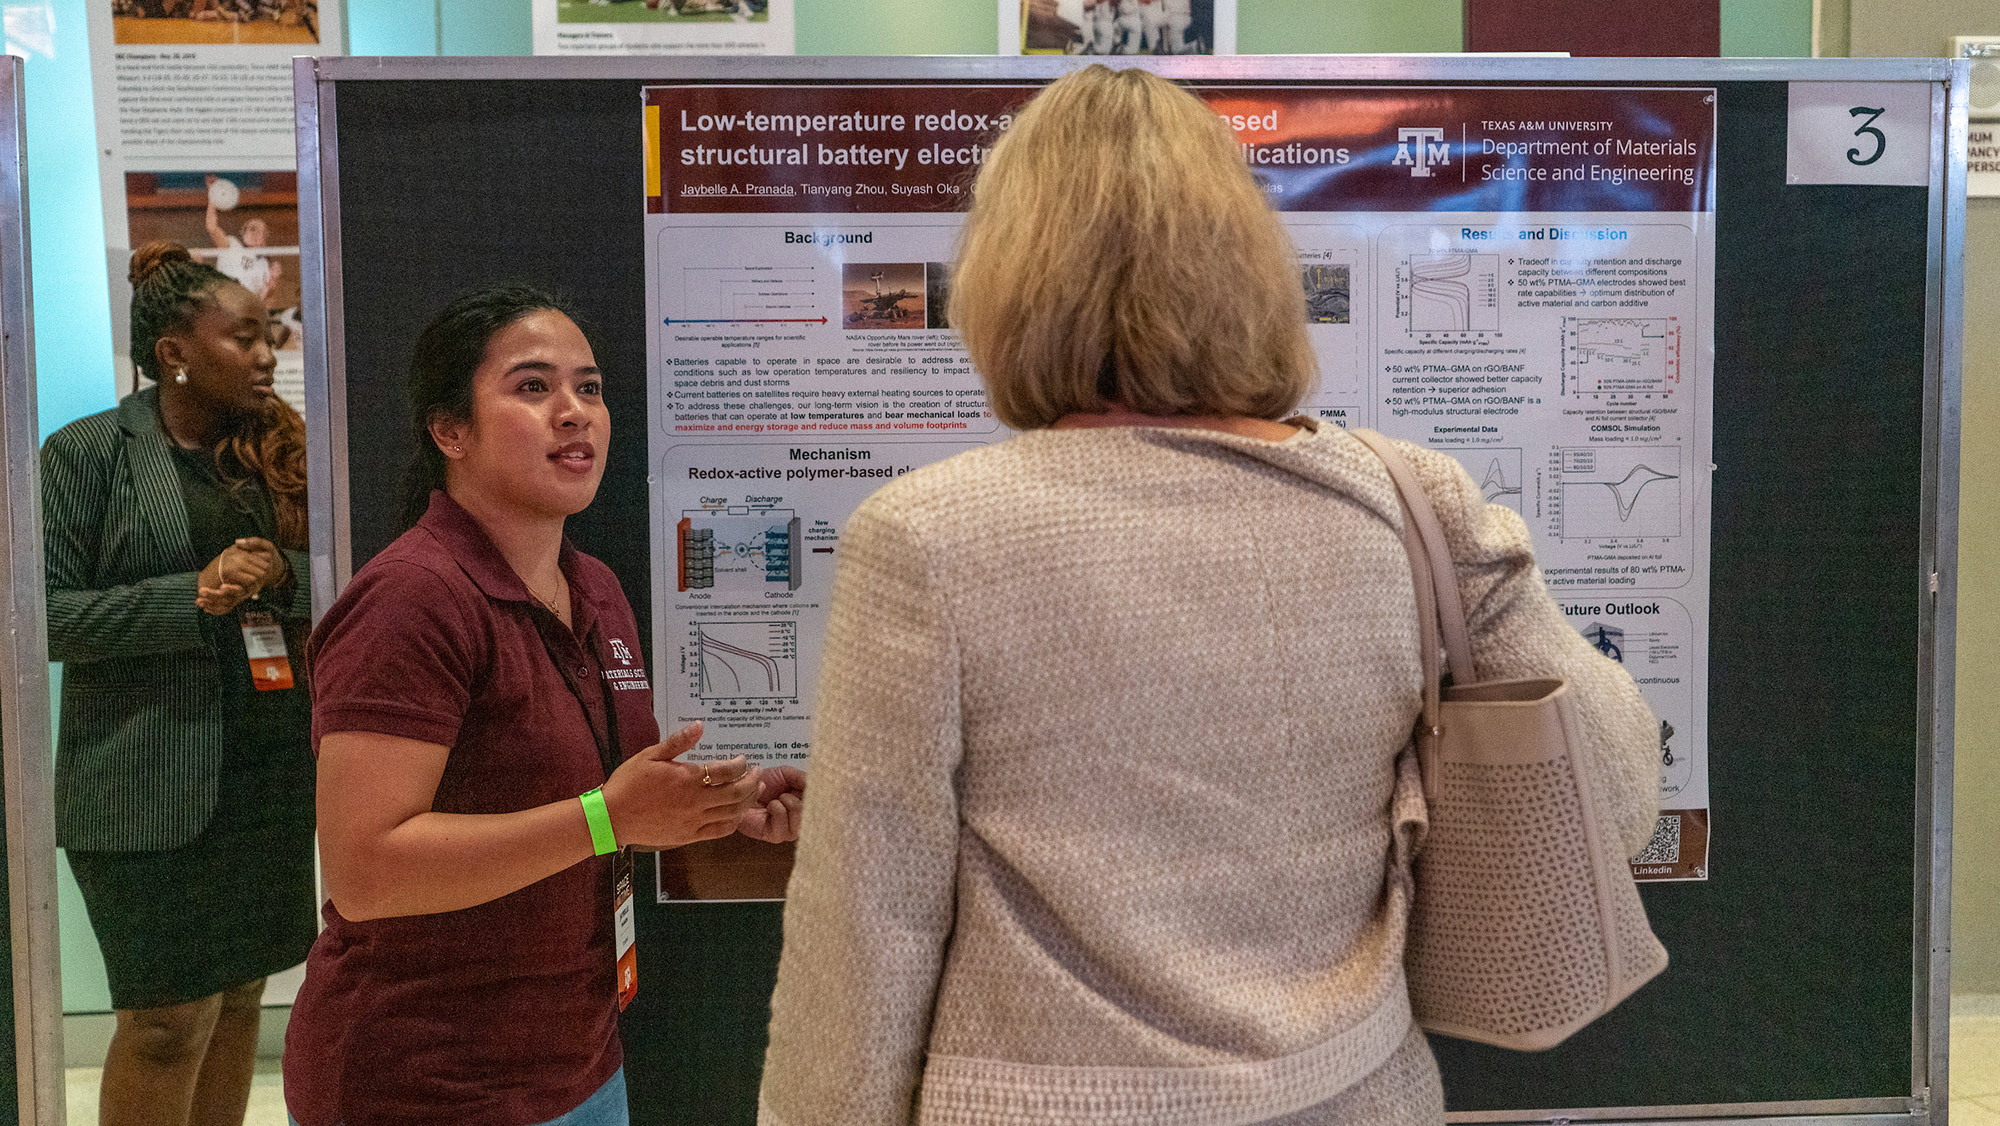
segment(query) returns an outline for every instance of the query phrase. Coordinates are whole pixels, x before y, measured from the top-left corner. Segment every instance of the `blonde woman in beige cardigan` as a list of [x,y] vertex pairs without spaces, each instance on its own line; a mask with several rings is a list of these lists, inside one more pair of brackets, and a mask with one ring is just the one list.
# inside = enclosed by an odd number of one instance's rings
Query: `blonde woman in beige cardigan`
[[[1027,107],[986,164],[967,220],[950,311],[1004,421],[1023,434],[912,473],[871,497],[847,526],[818,693],[812,798],[791,883],[760,1112],[762,1126],[1204,1126],[1441,1123],[1440,1079],[1423,1036],[1412,1026],[1401,960],[1406,904],[1391,871],[1390,800],[1420,702],[1415,606],[1394,491],[1381,464],[1342,431],[1290,416],[1314,378],[1295,257],[1224,129],[1195,97],[1143,71],[1091,67],[1054,83]],[[1564,674],[1576,690],[1603,786],[1618,796],[1624,844],[1636,851],[1654,818],[1656,724],[1630,678],[1572,631],[1542,585],[1520,517],[1492,505],[1450,457],[1405,447],[1438,511],[1457,562],[1482,677]]]

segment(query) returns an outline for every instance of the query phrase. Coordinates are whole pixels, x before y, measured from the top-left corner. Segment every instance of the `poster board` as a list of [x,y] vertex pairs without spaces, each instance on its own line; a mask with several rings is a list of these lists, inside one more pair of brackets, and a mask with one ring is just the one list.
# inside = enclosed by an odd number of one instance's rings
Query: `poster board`
[[[1450,1108],[1458,1121],[1804,1116],[1823,1121],[1919,1121],[1943,1083],[1953,578],[1956,509],[1957,257],[1962,228],[1963,76],[1947,62],[1753,62],[1262,58],[1156,62],[1159,71],[1200,85],[1698,87],[1716,92],[1710,744],[1717,877],[1645,888],[1648,909],[1676,964],[1611,1016],[1551,1053],[1522,1057],[1439,1040]],[[606,389],[614,418],[649,418],[645,232],[640,90],[664,84],[1033,84],[1080,64],[1064,60],[798,60],[325,60],[298,70],[310,293],[326,346],[308,353],[315,491],[315,595],[329,602],[356,565],[388,542],[404,444],[396,379],[422,315],[456,290],[504,275],[564,288],[602,328]],[[625,1018],[635,1122],[750,1122],[778,936],[776,903],[651,905],[640,913],[643,1000]],[[1793,80],[1916,83],[1929,91],[1925,186],[1786,184],[1788,91]],[[599,502],[571,522],[573,537],[616,570],[642,619],[657,619],[656,546],[634,517],[652,503],[646,479],[663,446],[652,427],[646,443],[615,443]],[[721,950],[734,973],[683,979],[672,968]]]
[[26,1126],[62,1126],[65,1111],[52,776],[54,746],[48,670],[38,463],[40,435],[36,409],[24,151],[23,60],[12,56],[0,63],[0,534],[0,592],[4,592],[6,629],[0,631],[0,781],[4,781],[5,868],[1,883],[10,923],[0,940],[12,976],[0,1024],[0,1115]]
[[112,314],[113,368],[119,398],[153,379],[136,371],[129,354],[130,258],[135,248],[157,240],[174,240],[263,300],[274,321],[275,388],[295,409],[303,409],[303,353],[296,158],[291,142],[290,61],[296,55],[339,55],[344,49],[344,0],[90,0],[86,6]]

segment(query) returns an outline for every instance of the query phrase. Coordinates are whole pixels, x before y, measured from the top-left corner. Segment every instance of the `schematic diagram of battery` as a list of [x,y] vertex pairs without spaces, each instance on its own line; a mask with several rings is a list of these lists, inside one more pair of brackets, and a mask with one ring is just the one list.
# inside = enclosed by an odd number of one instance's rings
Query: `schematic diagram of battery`
[[678,591],[798,589],[801,583],[801,521],[792,510],[745,505],[685,510],[676,527]]

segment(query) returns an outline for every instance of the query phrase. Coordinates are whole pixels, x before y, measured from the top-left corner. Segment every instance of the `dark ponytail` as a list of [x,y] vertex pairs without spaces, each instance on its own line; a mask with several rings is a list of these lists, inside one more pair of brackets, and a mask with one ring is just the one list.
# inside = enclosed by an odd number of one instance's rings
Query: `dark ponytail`
[[469,422],[472,414],[472,379],[493,336],[532,313],[548,309],[569,316],[595,348],[590,327],[559,297],[526,284],[508,283],[480,288],[460,295],[440,312],[418,333],[408,371],[407,389],[416,451],[406,472],[402,525],[404,531],[418,523],[427,509],[432,491],[444,488],[446,460],[429,431],[434,422]]

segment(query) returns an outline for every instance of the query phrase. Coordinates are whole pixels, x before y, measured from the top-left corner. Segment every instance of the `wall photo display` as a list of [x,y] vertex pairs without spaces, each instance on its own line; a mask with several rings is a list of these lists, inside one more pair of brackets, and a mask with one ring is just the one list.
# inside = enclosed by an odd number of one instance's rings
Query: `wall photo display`
[[1000,54],[1146,55],[1211,55],[1235,53],[1237,0],[998,0]]

